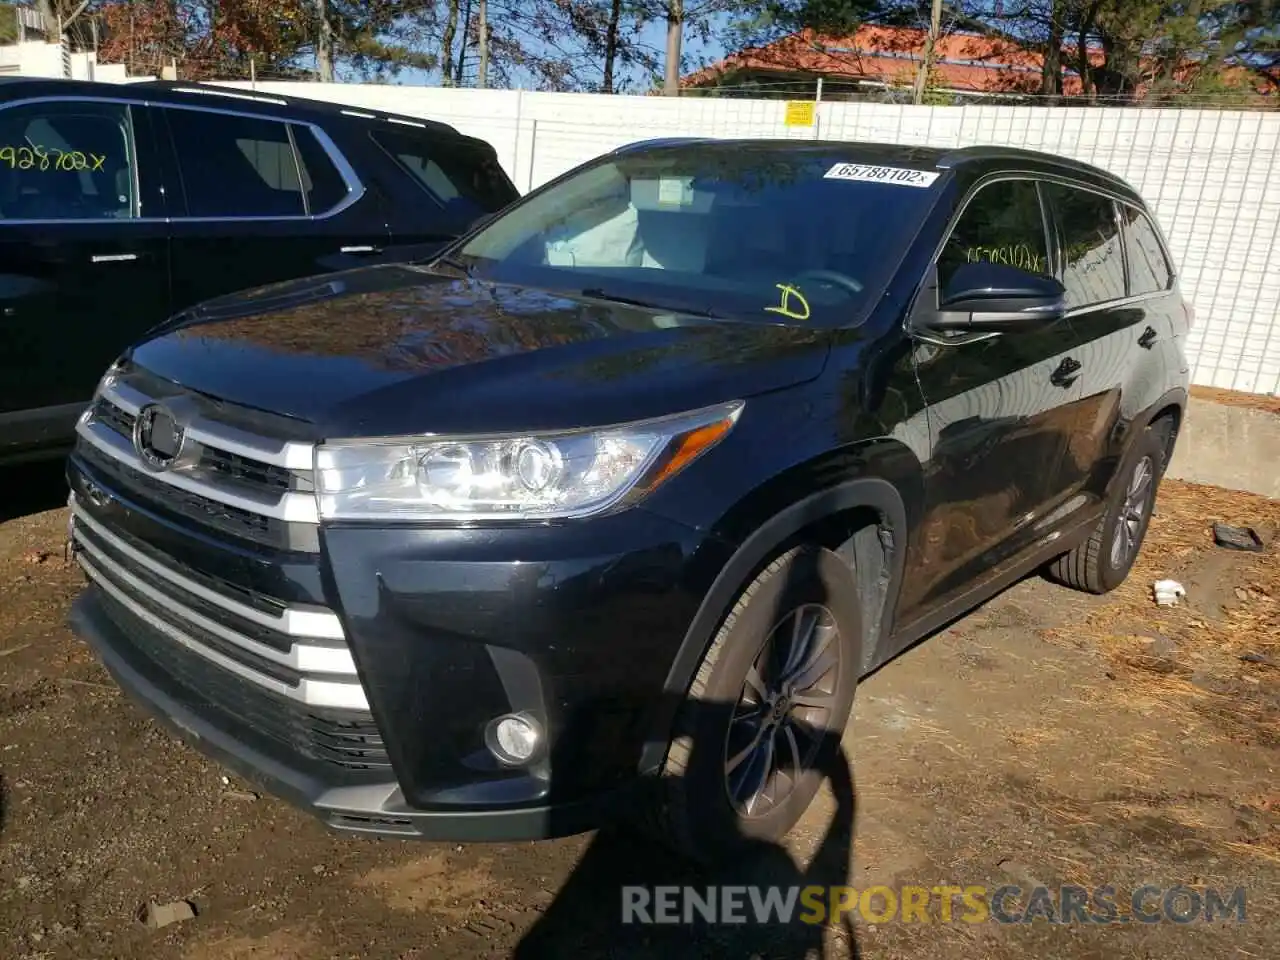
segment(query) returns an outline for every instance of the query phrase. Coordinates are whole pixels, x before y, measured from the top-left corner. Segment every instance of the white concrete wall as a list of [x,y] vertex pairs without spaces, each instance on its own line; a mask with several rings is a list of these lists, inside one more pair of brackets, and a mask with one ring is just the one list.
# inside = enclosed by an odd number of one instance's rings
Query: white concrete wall
[[948,146],[1003,144],[1050,151],[1099,165],[1129,180],[1151,203],[1168,238],[1197,317],[1188,346],[1196,383],[1258,393],[1280,393],[1280,177],[1280,112],[1010,107],[920,107],[876,104],[822,103],[816,128],[786,127],[782,101],[609,96],[400,86],[277,82],[256,84],[259,91],[309,97],[442,120],[492,143],[516,184],[525,191],[606,150],[643,138],[679,135],[824,138]]
[[[60,44],[41,41],[28,41],[0,46],[0,75],[17,75],[39,77],[60,78],[64,76],[63,56]],[[70,55],[71,79],[111,82],[125,82],[129,79],[124,64],[97,64],[95,52],[75,52]]]

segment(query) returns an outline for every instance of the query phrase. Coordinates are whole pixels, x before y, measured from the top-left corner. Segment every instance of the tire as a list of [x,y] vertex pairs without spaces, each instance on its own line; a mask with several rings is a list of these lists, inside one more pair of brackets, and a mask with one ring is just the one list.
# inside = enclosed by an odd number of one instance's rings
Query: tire
[[[851,709],[861,661],[861,615],[846,563],[826,549],[799,547],[777,558],[744,589],[705,654],[677,717],[662,770],[658,800],[650,826],[677,853],[709,867],[764,841],[778,841],[791,830],[812,801],[832,761]],[[773,778],[773,790],[747,799],[767,760],[766,742],[772,742],[779,761],[800,771],[789,780]],[[787,711],[785,702],[769,698],[789,666],[799,676],[791,694],[807,698]],[[804,635],[811,625],[812,644],[793,647],[805,655],[790,665],[782,655],[798,619]],[[806,705],[811,697],[825,704],[820,710]],[[758,741],[760,753],[747,751],[751,741]]]
[[1159,429],[1147,428],[1135,440],[1128,452],[1103,516],[1089,538],[1067,553],[1055,559],[1046,570],[1046,576],[1054,582],[1083,592],[1104,594],[1118,587],[1127,577],[1140,551],[1154,507],[1155,499],[1167,460],[1167,439]]

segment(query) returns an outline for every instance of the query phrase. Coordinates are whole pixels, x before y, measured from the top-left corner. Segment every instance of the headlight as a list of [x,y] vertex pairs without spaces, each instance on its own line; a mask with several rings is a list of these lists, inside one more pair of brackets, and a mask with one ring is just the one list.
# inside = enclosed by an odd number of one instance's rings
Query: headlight
[[317,494],[320,516],[325,519],[512,520],[584,517],[642,497],[719,442],[735,425],[744,403],[738,401],[693,412],[614,427],[541,434],[468,437],[423,436],[406,438],[332,441],[321,446],[316,453]]

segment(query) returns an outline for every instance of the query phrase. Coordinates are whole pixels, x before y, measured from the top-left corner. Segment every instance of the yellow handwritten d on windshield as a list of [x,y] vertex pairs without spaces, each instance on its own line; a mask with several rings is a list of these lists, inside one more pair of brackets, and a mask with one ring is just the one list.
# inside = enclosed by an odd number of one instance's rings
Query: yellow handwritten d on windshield
[[[809,304],[799,289],[788,284],[774,284],[781,293],[781,297],[779,305],[764,308],[766,312],[773,312],[789,318],[803,321],[809,319],[811,313]],[[803,312],[791,306],[792,299],[797,301],[799,307]]]

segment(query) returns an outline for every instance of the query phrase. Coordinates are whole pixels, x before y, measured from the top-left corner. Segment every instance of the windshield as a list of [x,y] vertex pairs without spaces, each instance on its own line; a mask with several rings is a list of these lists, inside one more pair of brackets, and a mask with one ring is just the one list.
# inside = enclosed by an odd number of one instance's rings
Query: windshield
[[856,323],[882,290],[936,196],[937,170],[850,163],[850,151],[826,144],[821,147],[720,143],[658,148],[604,159],[539,192],[500,216],[465,243],[452,258],[481,278],[708,316],[826,326]]

